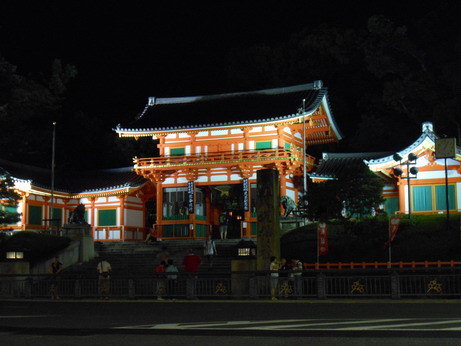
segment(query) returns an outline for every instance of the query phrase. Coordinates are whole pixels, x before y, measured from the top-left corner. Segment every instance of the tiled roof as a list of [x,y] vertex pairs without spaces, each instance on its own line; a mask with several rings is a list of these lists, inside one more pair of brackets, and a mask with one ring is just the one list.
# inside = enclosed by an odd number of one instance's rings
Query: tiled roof
[[389,155],[389,152],[371,152],[367,153],[361,152],[363,153],[323,153],[323,157],[320,161],[318,166],[315,172],[309,174],[309,177],[316,179],[333,179],[337,178],[346,167],[354,163],[364,162],[364,160],[378,158]]
[[320,80],[312,83],[288,87],[245,92],[200,96],[168,98],[160,98],[150,97],[148,103],[143,110],[132,123],[117,126],[116,131],[130,132],[143,131],[162,131],[219,126],[226,126],[258,123],[295,117],[301,110],[305,99],[304,110],[307,114],[314,111],[327,96],[327,91]]
[[[55,172],[55,190],[68,193],[75,194],[98,192],[127,187],[137,187],[143,185],[147,180],[133,172],[131,167],[125,167],[123,168],[107,169],[88,171],[75,171]],[[51,170],[22,164],[0,159],[0,167],[7,171],[12,177],[23,180],[31,180],[32,185],[46,189],[51,189]]]

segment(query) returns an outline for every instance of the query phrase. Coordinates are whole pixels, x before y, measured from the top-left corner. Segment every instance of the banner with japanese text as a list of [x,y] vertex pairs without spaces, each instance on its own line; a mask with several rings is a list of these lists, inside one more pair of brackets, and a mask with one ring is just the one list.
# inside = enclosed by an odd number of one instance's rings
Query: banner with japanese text
[[389,239],[385,244],[384,246],[387,247],[394,239],[398,230],[398,229],[400,222],[400,218],[396,216],[391,216],[389,220]]
[[319,223],[317,231],[318,231],[317,237],[318,241],[318,251],[319,255],[327,255],[328,253],[328,242],[327,227],[326,223],[322,222],[320,223]]

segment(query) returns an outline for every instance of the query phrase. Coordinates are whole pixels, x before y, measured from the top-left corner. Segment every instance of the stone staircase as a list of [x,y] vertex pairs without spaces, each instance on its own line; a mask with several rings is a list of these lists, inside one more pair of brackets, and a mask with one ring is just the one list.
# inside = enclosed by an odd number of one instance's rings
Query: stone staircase
[[215,240],[217,249],[218,255],[214,257],[212,271],[203,253],[203,246],[204,240],[165,240],[156,242],[152,244],[147,244],[143,242],[95,242],[95,250],[98,257],[88,262],[79,265],[75,265],[65,270],[65,273],[72,275],[93,276],[96,274],[96,268],[97,264],[101,259],[105,259],[111,264],[113,276],[149,276],[153,273],[155,268],[160,262],[156,255],[165,247],[169,254],[169,258],[173,260],[179,271],[183,271],[182,264],[184,256],[188,253],[188,249],[193,249],[195,254],[202,258],[202,263],[199,268],[199,272],[203,275],[221,273],[228,273],[231,269],[231,261],[237,253],[236,246],[240,239],[229,239],[227,240]]

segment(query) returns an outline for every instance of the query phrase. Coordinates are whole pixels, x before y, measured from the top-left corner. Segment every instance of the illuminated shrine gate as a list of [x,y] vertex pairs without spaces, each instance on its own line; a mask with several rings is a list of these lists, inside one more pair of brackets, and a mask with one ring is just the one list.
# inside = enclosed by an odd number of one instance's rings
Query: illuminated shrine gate
[[[280,196],[286,195],[297,201],[302,188],[298,183],[305,167],[307,172],[314,168],[314,157],[304,154],[304,149],[311,145],[337,141],[341,136],[330,111],[327,93],[320,80],[313,83],[289,87],[248,92],[202,96],[169,98],[150,98],[144,110],[137,118],[132,129],[118,125],[115,131],[122,137],[151,137],[158,142],[159,158],[134,158],[134,171],[156,184],[156,227],[161,238],[188,238],[205,237],[213,226],[217,226],[220,209],[211,203],[211,189],[236,184],[242,184],[242,192],[245,196],[241,213],[241,235],[245,237],[257,236],[257,213],[255,209],[256,171],[262,169],[276,169],[280,174]],[[228,120],[221,123],[214,123],[218,118]],[[173,128],[168,123],[177,123]]]

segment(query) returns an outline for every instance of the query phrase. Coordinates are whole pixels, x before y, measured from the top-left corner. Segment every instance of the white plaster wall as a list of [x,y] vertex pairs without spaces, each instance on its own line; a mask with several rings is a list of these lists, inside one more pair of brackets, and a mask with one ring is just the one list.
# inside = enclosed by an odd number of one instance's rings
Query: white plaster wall
[[240,129],[231,129],[230,133],[233,134],[241,134],[244,132]]
[[197,137],[204,137],[208,136],[208,131],[201,131],[197,133],[196,136]]
[[169,147],[165,147],[164,150],[164,154],[165,156],[169,156],[170,154],[170,148]]
[[273,125],[268,125],[270,126],[265,126],[264,130],[267,131],[276,131],[276,127]]
[[262,132],[262,127],[254,127],[248,132]]
[[175,183],[175,179],[173,178],[166,178],[164,182],[164,184],[173,184]]
[[[418,172],[417,176],[418,180],[423,179],[445,179],[445,172],[444,170],[442,171],[428,171]],[[450,178],[458,177],[461,176],[461,175],[458,174],[456,170],[448,170],[446,175]]]
[[239,151],[243,151],[244,149],[244,143],[238,143],[238,149]]
[[[293,188],[294,188],[294,184],[292,182],[288,181],[286,181],[286,187]],[[287,179],[289,179],[289,176],[286,176]]]
[[295,191],[290,189],[286,189],[286,195],[294,200],[296,200],[295,197]]
[[211,178],[210,181],[215,182],[220,182],[227,181],[228,178],[227,175],[216,175],[209,177]]
[[301,133],[297,132],[294,136],[295,137],[301,139],[302,139]]
[[272,149],[274,149],[278,147],[278,139],[272,139],[272,145],[271,143]]
[[196,146],[195,150],[196,152],[196,154],[200,154],[201,152],[201,146]]
[[191,155],[191,147],[192,146],[189,145],[185,146],[185,155]]
[[240,175],[238,174],[231,174],[230,179],[230,180],[237,181],[241,181],[242,179]]
[[188,183],[188,180],[187,179],[183,177],[179,177],[178,179],[177,177],[177,183],[179,184],[184,183],[182,184],[187,183]]
[[38,201],[44,201],[44,198],[42,196],[34,195],[35,196],[35,200]]
[[169,134],[164,138],[169,139],[173,139],[177,138],[177,135],[175,134]]
[[141,199],[134,196],[127,196],[126,201],[131,202],[141,203],[142,201]]
[[220,135],[225,135],[229,134],[229,130],[228,130],[222,129],[224,130],[215,130],[211,131],[211,135],[213,136]]
[[108,202],[119,202],[119,201],[118,197],[114,196],[109,196],[108,198]]
[[190,138],[190,136],[186,133],[179,133],[179,136],[177,137],[182,138]]
[[197,180],[195,181],[198,182],[208,182],[208,177],[206,176],[199,176]]
[[289,134],[291,134],[291,131],[289,127],[285,127],[284,129],[284,133],[285,132]]
[[139,227],[143,227],[143,212],[138,210],[126,209],[125,210],[125,224],[126,226]]
[[255,142],[253,141],[249,141],[248,145],[249,143],[249,148],[250,150],[254,150],[255,148]]

